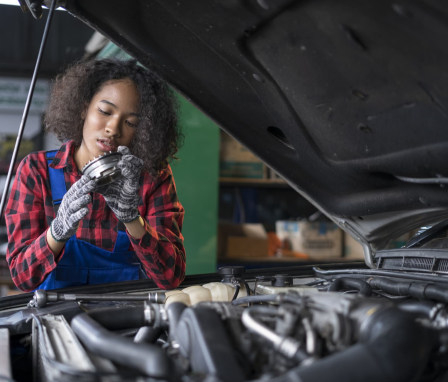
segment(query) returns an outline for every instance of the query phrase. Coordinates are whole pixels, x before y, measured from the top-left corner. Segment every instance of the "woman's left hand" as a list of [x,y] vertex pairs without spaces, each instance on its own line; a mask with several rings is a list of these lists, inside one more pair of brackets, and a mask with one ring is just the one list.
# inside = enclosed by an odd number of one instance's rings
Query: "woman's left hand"
[[119,179],[108,186],[103,190],[99,191],[104,197],[108,205],[114,213],[119,221],[126,223],[133,221],[139,216],[138,208],[139,200],[139,182],[143,161],[137,157],[131,154],[129,148],[125,146],[119,146],[118,151],[123,155],[116,167],[120,168],[122,175]]

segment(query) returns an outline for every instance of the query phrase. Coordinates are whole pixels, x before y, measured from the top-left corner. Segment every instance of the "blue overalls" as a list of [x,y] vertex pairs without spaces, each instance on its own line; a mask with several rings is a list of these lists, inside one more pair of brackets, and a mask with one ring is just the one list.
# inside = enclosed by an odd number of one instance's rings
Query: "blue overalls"
[[[128,250],[130,243],[129,239],[125,231],[119,229],[116,243],[113,251],[108,251],[76,238],[75,234],[65,243],[65,251],[57,266],[46,278],[44,282],[40,285],[38,289],[55,289],[79,285],[105,283],[132,280],[136,280],[143,276],[140,263],[134,252]],[[55,169],[48,166],[53,202],[56,211],[63,197],[67,190],[65,183],[63,169]],[[46,156],[48,165],[51,163],[57,151],[47,151]]]

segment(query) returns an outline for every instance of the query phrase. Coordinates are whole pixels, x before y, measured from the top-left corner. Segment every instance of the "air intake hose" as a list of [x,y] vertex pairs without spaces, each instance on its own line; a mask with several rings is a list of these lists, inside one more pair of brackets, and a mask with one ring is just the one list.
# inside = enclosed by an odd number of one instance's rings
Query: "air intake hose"
[[[143,307],[139,308],[133,308],[127,309],[112,309],[80,314],[74,317],[71,322],[71,327],[88,350],[97,355],[104,357],[124,366],[133,368],[140,371],[146,375],[155,378],[161,378],[172,381],[176,380],[175,371],[170,362],[168,357],[160,347],[154,345],[143,343],[135,343],[129,338],[124,337],[110,331],[100,324],[97,320],[102,321],[104,325],[114,329],[119,329],[123,327],[138,327],[143,325],[144,321]],[[122,318],[127,317],[127,322]]]

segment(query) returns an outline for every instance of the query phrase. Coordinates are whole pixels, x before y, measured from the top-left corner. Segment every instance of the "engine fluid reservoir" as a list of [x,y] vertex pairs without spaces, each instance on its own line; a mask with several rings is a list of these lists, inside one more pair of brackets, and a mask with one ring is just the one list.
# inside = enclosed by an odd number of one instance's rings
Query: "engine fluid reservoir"
[[[166,300],[164,305],[168,305],[174,302],[181,302],[187,305],[193,305],[200,302],[231,302],[234,296],[236,289],[232,284],[217,282],[212,282],[200,286],[200,285],[188,287],[181,290],[176,290],[165,292]],[[246,296],[247,294],[245,287],[241,286],[238,293],[237,298]]]
[[[224,283],[216,282],[212,282],[203,285],[203,287],[209,289],[212,297],[212,301],[230,302],[233,299],[236,289],[233,285],[231,285]],[[247,295],[245,288],[240,288],[237,298],[242,297]]]
[[212,301],[211,293],[208,289],[198,285],[199,286],[194,286],[188,287],[183,289],[182,292],[188,294],[190,298],[190,302],[192,306],[193,305],[200,302],[207,302]]
[[186,305],[191,305],[190,296],[180,290],[171,290],[173,291],[169,291],[165,292],[166,301],[165,302],[165,306],[167,306],[172,303],[175,302],[180,302],[185,304]]

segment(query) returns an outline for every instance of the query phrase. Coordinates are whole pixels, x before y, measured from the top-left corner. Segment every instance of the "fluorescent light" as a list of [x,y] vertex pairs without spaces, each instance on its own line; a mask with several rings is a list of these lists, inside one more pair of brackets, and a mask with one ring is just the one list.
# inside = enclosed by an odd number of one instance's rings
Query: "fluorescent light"
[[18,0],[0,0],[0,4],[3,5],[13,5],[18,6],[20,5]]
[[[18,0],[0,0],[0,5],[7,5],[20,6],[20,4]],[[66,11],[64,10],[66,9],[59,7],[55,9],[59,11]],[[43,5],[44,9],[48,9],[49,8],[45,5]]]

